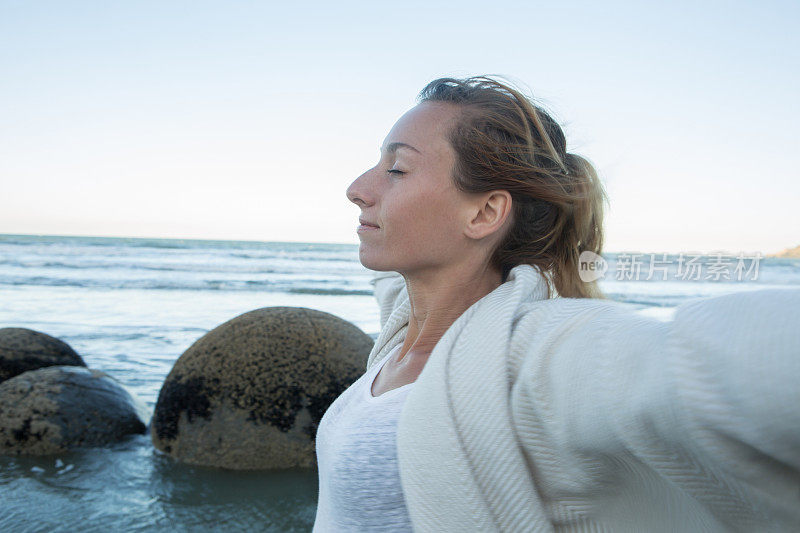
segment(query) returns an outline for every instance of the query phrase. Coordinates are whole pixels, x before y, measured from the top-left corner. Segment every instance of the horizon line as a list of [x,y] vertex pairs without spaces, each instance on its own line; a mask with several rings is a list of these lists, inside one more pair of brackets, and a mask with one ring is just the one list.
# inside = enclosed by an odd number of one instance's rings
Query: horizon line
[[[226,238],[220,239],[188,237],[164,237],[121,235],[98,235],[76,234],[34,233],[0,233],[0,237],[50,237],[73,238],[120,239],[155,240],[210,242],[230,242],[270,244],[324,244],[348,246],[358,246],[358,243],[348,242],[316,241],[276,240],[266,240]],[[735,252],[716,249],[712,251],[686,250],[678,252],[648,251],[625,249],[623,250],[604,250],[601,254],[614,254],[631,253],[676,255],[681,253],[707,255],[715,255],[719,254],[728,255],[735,253],[744,253],[743,249]],[[781,253],[796,248],[791,246],[774,252],[768,253],[763,250],[752,251],[762,253],[764,257],[773,257]]]

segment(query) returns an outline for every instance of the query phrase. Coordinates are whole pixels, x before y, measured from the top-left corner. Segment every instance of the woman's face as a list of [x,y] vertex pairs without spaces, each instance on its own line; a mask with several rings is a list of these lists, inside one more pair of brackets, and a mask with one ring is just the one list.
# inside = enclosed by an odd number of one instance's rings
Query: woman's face
[[464,222],[468,221],[470,206],[468,195],[456,189],[452,179],[455,154],[446,136],[458,113],[458,108],[448,103],[425,102],[410,110],[397,121],[382,144],[379,163],[358,177],[348,188],[347,197],[361,208],[360,224],[357,231],[360,239],[359,255],[362,264],[369,269],[404,273],[421,272],[443,266],[458,259],[466,250],[466,237],[463,232]]

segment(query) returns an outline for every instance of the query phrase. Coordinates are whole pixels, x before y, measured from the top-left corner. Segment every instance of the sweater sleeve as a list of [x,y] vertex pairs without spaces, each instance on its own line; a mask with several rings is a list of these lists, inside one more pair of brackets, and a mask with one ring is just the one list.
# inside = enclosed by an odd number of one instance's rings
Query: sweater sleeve
[[[524,451],[546,478],[590,481],[598,461],[612,465],[606,475],[618,475],[617,461],[627,457],[639,464],[645,464],[710,506],[717,494],[745,493],[769,514],[786,512],[798,498],[800,483],[800,289],[765,289],[689,301],[679,306],[670,322],[661,322],[612,304],[599,304],[588,310],[573,302],[549,302],[522,320],[523,329],[536,332],[525,346],[512,339],[512,348],[526,352],[512,391],[512,409]],[[732,480],[737,489],[718,480]]]
[[374,295],[377,301],[380,312],[380,325],[383,327],[392,311],[401,303],[406,292],[406,287],[404,278],[398,272],[384,272],[374,271],[371,283],[374,289]]
[[800,290],[771,289],[737,293],[709,299],[692,301],[678,307],[670,329],[672,357],[671,373],[676,389],[677,411],[686,422],[688,431],[695,436],[695,444],[712,456],[727,458],[724,468],[749,479],[755,475],[759,465],[781,464],[800,473]]

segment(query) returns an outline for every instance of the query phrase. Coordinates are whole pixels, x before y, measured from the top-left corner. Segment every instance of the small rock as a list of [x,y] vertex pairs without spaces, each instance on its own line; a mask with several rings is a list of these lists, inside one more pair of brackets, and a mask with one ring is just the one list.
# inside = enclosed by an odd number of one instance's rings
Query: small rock
[[0,383],[26,371],[52,366],[66,365],[86,367],[84,361],[67,343],[43,333],[24,328],[0,328]]
[[0,383],[0,455],[42,455],[57,454],[76,448],[104,445],[118,441],[130,434],[140,434],[146,431],[147,410],[144,404],[108,375],[98,371],[75,366],[54,366],[26,372]]

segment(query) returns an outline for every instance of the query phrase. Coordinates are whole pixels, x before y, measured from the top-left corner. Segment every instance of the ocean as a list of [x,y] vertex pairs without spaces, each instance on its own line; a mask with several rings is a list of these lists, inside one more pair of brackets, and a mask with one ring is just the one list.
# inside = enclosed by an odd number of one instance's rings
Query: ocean
[[[374,338],[379,330],[379,314],[371,293],[370,272],[358,263],[358,245],[120,238],[0,235],[0,327],[26,327],[63,339],[81,355],[89,367],[105,371],[141,398],[152,411],[163,381],[176,359],[205,332],[242,313],[267,306],[299,306],[330,312],[355,324]],[[85,450],[48,458],[0,457],[0,531],[197,531],[216,530],[309,531],[313,523],[316,506],[317,475],[316,471],[236,472],[182,465],[154,451],[147,434],[108,448]],[[640,313],[666,320],[683,301],[738,291],[800,286],[800,259],[761,258],[751,253],[696,256],[689,254],[620,253],[603,255],[608,270],[599,284],[609,298],[625,303]]]

